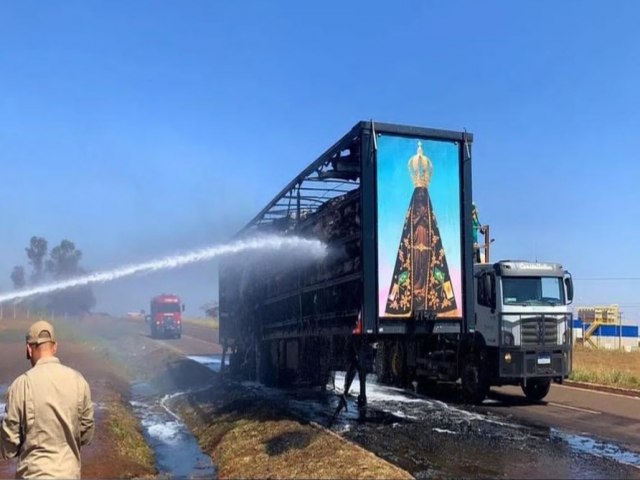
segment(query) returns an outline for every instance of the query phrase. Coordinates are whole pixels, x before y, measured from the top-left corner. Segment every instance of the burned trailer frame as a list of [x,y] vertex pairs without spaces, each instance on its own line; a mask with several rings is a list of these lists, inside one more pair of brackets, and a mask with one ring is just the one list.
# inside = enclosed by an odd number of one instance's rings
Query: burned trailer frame
[[[299,174],[258,214],[235,237],[242,238],[268,232],[320,238],[329,245],[329,253],[322,262],[303,266],[288,264],[286,258],[276,256],[255,258],[248,262],[231,258],[220,262],[220,335],[223,345],[231,350],[231,368],[265,383],[286,383],[300,380],[320,384],[348,348],[362,302],[362,276],[360,210],[361,158],[362,140],[360,123]],[[312,364],[306,358],[313,358],[319,362]]]
[[[298,175],[257,215],[235,237],[242,238],[266,232],[318,238],[328,243],[329,253],[324,260],[302,266],[290,265],[284,258],[258,259],[242,263],[232,258],[220,262],[220,335],[222,344],[232,352],[231,368],[268,384],[300,381],[322,386],[326,385],[331,370],[348,370],[347,383],[351,382],[356,371],[360,372],[360,404],[366,404],[365,374],[373,369],[375,346],[395,342],[403,345],[405,358],[411,346],[434,338],[434,333],[455,338],[454,345],[469,329],[467,312],[473,312],[473,275],[471,201],[471,134],[363,121],[359,123]],[[377,141],[383,135],[447,142],[457,145],[460,183],[460,247],[462,263],[462,316],[440,320],[429,310],[411,312],[410,318],[396,319],[382,316],[378,305],[378,236]]]

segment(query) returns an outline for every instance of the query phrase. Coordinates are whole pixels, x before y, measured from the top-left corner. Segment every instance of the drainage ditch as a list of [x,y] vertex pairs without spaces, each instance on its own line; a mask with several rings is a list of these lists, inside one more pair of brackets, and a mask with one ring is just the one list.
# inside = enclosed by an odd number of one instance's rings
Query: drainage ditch
[[148,383],[141,382],[133,384],[131,405],[136,416],[140,419],[145,437],[155,454],[156,464],[160,477],[167,476],[173,478],[209,479],[217,476],[216,468],[212,461],[211,457],[201,450],[196,439],[177,415],[167,407],[167,400],[183,392],[163,396]]

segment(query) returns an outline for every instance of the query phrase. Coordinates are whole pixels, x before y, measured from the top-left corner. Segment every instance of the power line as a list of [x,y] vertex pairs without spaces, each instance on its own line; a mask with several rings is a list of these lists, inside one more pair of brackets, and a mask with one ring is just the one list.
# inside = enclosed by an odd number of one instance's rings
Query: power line
[[574,280],[603,281],[640,281],[640,277],[574,277]]

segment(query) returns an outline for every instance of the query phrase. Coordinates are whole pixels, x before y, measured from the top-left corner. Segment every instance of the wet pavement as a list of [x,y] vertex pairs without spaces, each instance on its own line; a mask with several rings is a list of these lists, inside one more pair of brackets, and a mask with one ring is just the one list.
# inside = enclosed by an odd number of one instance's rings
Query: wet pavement
[[600,441],[586,436],[568,433],[555,429],[550,429],[550,434],[552,438],[560,439],[565,442],[574,450],[579,452],[583,452],[605,458],[611,459],[619,463],[636,466],[640,468],[640,455],[634,452],[631,452],[609,442]]
[[[364,419],[358,419],[344,435],[380,455],[402,466],[418,477],[435,475],[450,476],[541,478],[640,478],[640,471],[637,467],[640,456],[614,445],[560,430],[522,424],[504,416],[480,411],[472,407],[454,405],[422,396],[415,395],[400,389],[376,384],[374,378],[368,382],[369,411]],[[343,374],[337,374],[336,381],[338,386],[343,384]],[[353,395],[357,394],[359,385],[354,385]],[[353,398],[350,403],[356,408]],[[612,453],[603,456],[603,451]]]
[[[336,372],[334,393],[332,384],[326,393],[306,388],[298,388],[285,390],[269,388],[253,382],[242,382],[246,388],[287,407],[298,416],[325,426],[408,471],[418,478],[442,477],[511,478],[640,478],[640,455],[617,445],[574,432],[525,424],[494,413],[472,407],[457,405],[426,397],[402,389],[376,384],[374,375],[368,378],[368,408],[365,415],[359,414],[356,403],[358,384],[355,380],[347,403],[348,409],[333,420],[344,381],[344,372]],[[201,356],[193,359],[217,371],[221,363],[211,356],[204,360]]]
[[197,441],[177,415],[167,407],[167,403],[172,397],[181,393],[163,396],[158,395],[154,388],[146,383],[137,383],[132,386],[132,396],[131,405],[135,414],[140,418],[146,440],[153,450],[156,460],[156,465],[160,477],[200,479],[216,478],[216,469],[209,455],[205,454],[200,448]]

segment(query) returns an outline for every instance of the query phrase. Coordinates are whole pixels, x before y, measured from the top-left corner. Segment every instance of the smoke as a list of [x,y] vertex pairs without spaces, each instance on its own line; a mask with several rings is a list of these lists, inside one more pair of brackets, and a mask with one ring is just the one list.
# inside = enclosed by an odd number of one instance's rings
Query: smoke
[[8,292],[0,294],[0,303],[16,300],[80,286],[108,282],[125,277],[158,271],[178,268],[187,265],[211,260],[217,257],[250,251],[267,250],[282,250],[286,252],[302,252],[312,257],[320,258],[326,254],[326,245],[318,240],[311,240],[293,236],[283,237],[275,235],[267,235],[215,246],[198,249],[185,253],[136,264],[132,264],[105,271],[98,272],[14,292]]

